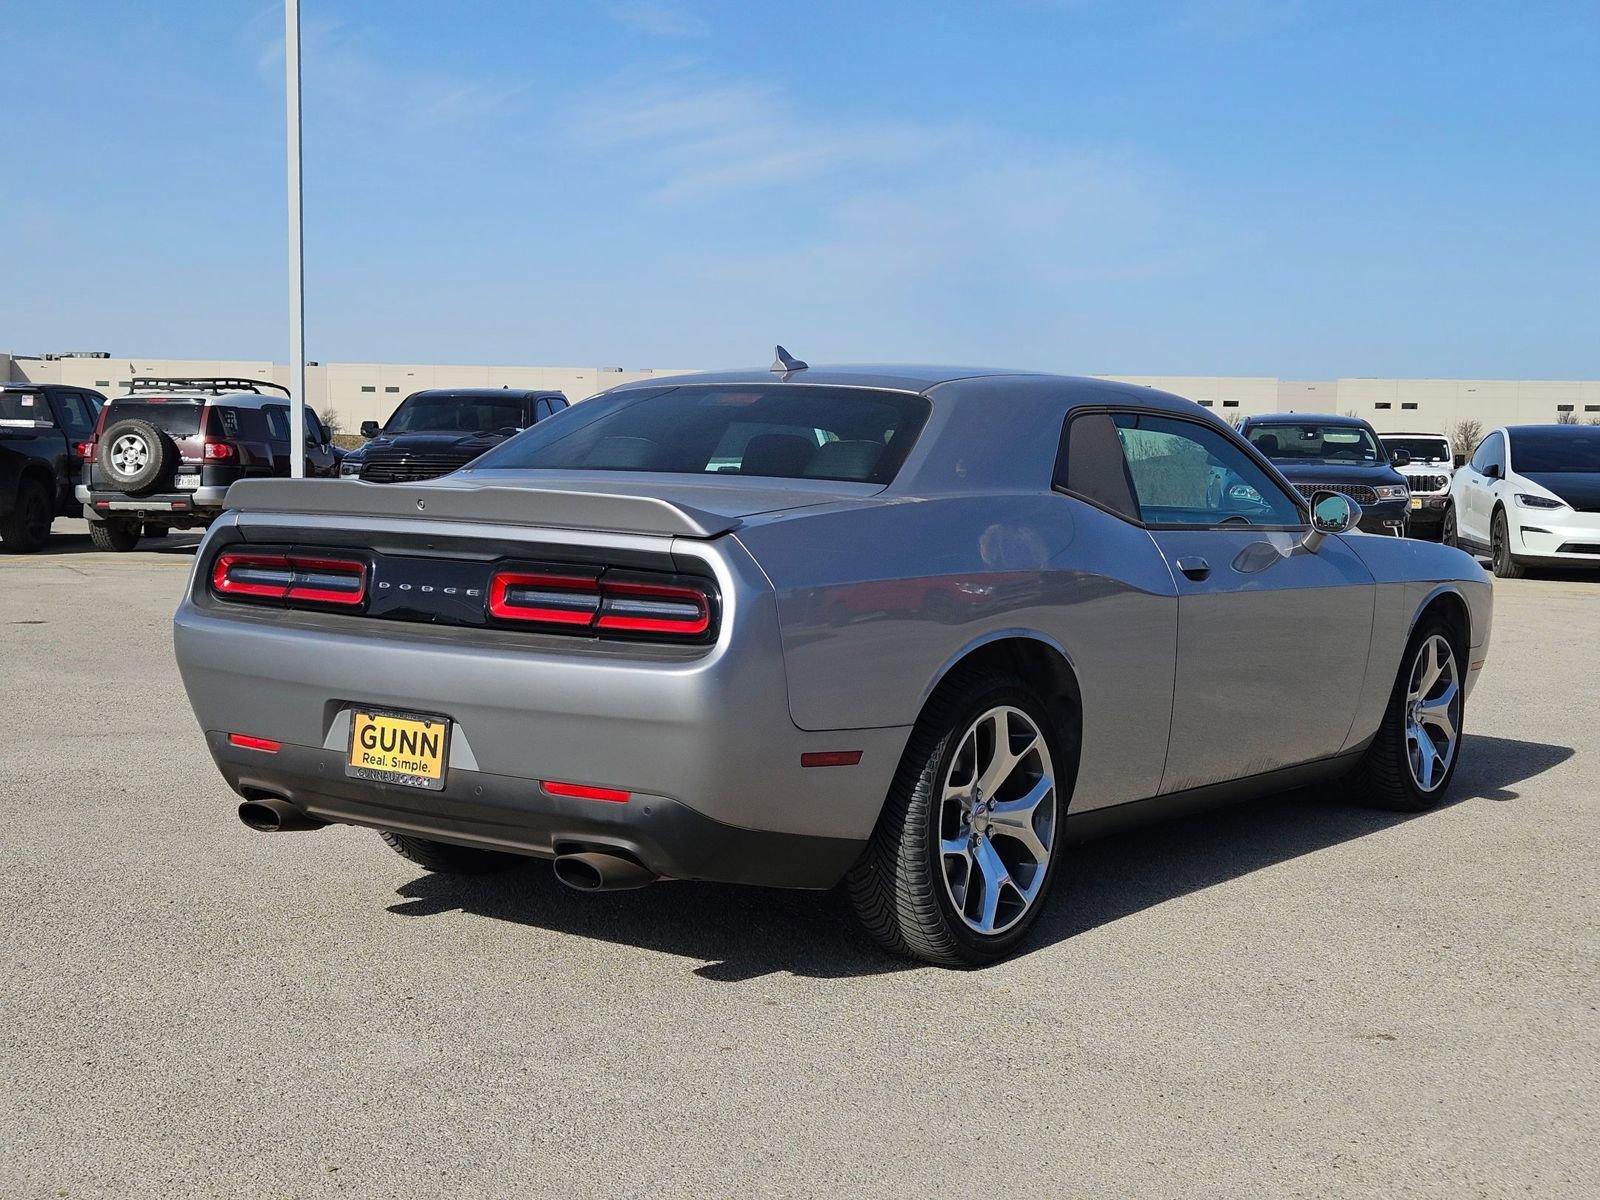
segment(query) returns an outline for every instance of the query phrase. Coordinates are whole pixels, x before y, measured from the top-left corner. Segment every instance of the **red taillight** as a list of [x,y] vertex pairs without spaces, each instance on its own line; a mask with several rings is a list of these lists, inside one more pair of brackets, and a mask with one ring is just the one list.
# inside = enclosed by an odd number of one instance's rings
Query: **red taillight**
[[624,790],[612,789],[554,781],[542,781],[541,786],[545,792],[553,796],[613,802],[625,802],[629,800],[631,793]]
[[492,617],[501,621],[628,634],[662,635],[686,639],[701,639],[712,629],[712,597],[703,585],[676,579],[662,583],[642,576],[584,575],[514,569],[497,570],[491,582],[488,610]]
[[312,557],[287,554],[224,550],[215,560],[211,577],[212,591],[223,598],[270,600],[349,607],[361,605],[365,597],[367,569],[363,561],[351,559]]
[[94,458],[97,444],[94,440],[77,442],[75,446],[75,451],[78,456],[85,460],[90,460]]
[[236,449],[231,443],[207,440],[203,446],[203,458],[207,461],[232,461],[237,455]]
[[229,743],[234,746],[269,753],[277,753],[281,747],[281,743],[275,740],[237,733],[230,733],[228,737]]

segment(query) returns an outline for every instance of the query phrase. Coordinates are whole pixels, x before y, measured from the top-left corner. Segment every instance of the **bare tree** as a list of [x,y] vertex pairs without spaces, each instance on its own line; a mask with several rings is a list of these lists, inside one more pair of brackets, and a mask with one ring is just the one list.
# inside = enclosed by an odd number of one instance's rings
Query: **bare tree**
[[1575,425],[1580,423],[1574,411],[1568,410],[1558,412],[1556,423],[1562,425]]
[[342,418],[337,410],[331,408],[324,411],[321,415],[322,422],[331,437],[343,432]]
[[1455,424],[1451,431],[1452,452],[1461,455],[1470,455],[1483,435],[1482,423],[1474,419],[1463,419]]

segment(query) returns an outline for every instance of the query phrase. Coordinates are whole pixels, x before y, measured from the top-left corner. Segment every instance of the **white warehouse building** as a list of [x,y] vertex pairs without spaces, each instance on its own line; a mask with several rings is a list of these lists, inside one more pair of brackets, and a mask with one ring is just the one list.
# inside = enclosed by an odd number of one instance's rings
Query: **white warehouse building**
[[[1422,431],[1449,432],[1460,421],[1476,421],[1485,428],[1509,423],[1549,423],[1566,420],[1600,423],[1600,380],[1567,381],[1533,380],[1350,378],[1302,382],[1269,377],[1108,375],[1103,377],[1153,387],[1193,399],[1227,419],[1274,411],[1354,413],[1369,420],[1379,432]],[[329,363],[308,367],[307,400],[322,413],[336,413],[342,430],[354,432],[364,420],[384,420],[408,394],[425,388],[501,386],[560,390],[575,402],[622,383],[685,373],[689,368],[565,367],[363,363]],[[135,376],[222,376],[252,378],[287,384],[288,366],[265,361],[169,359],[74,354],[30,356],[0,352],[0,381],[56,382],[91,388],[109,396],[122,393]]]

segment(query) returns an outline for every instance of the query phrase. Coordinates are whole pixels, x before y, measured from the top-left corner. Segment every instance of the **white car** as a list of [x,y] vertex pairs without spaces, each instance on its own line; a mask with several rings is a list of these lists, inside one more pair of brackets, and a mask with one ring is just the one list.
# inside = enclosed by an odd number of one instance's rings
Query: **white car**
[[1393,461],[1394,451],[1406,451],[1410,462],[1395,467],[1406,479],[1410,490],[1409,535],[1433,540],[1442,537],[1446,511],[1450,508],[1452,479],[1455,471],[1450,439],[1442,433],[1403,432],[1379,434],[1384,448]]
[[1451,489],[1452,504],[1446,515],[1444,541],[1491,557],[1494,574],[1503,578],[1522,577],[1527,566],[1600,567],[1600,427],[1571,425],[1506,426],[1491,431],[1480,442],[1468,462],[1455,473]]

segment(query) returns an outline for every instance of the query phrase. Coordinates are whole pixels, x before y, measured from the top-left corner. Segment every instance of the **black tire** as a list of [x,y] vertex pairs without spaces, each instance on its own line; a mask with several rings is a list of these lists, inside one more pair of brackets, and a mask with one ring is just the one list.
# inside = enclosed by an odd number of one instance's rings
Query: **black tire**
[[[914,728],[867,849],[846,877],[847,888],[856,914],[867,933],[887,951],[902,957],[944,966],[975,967],[1005,958],[1025,939],[1046,904],[1063,851],[1062,831],[1069,797],[1061,793],[1061,780],[1073,776],[1047,705],[1018,678],[984,669],[946,680],[929,701]],[[998,934],[986,935],[969,928],[957,912],[944,883],[938,852],[938,813],[933,799],[949,771],[957,741],[982,714],[1001,704],[1021,709],[1044,734],[1057,779],[1056,827],[1043,886],[1018,923]]]
[[1455,513],[1454,514],[1453,504],[1446,509],[1441,526],[1440,540],[1443,545],[1459,548],[1459,544]]
[[42,548],[48,539],[53,518],[52,501],[48,488],[39,479],[27,478],[21,481],[14,507],[6,516],[0,519],[0,547],[7,553],[30,553]]
[[[178,461],[178,450],[170,436],[151,422],[131,418],[113,423],[98,440],[96,459],[98,469],[107,487],[131,495],[146,494],[155,490],[170,480]],[[124,445],[143,446],[137,467],[128,468],[118,457]]]
[[1464,715],[1464,696],[1458,711],[1456,749],[1439,782],[1430,790],[1423,790],[1412,776],[1406,734],[1406,692],[1420,650],[1435,635],[1443,635],[1453,653],[1458,687],[1465,683],[1467,647],[1460,642],[1457,632],[1438,617],[1429,617],[1419,624],[1408,643],[1379,730],[1348,780],[1352,800],[1365,806],[1403,812],[1420,813],[1434,807],[1449,789],[1465,745],[1460,736]]
[[112,552],[126,552],[134,549],[139,539],[141,526],[136,522],[123,518],[108,518],[101,520],[90,520],[88,524],[92,543],[98,550]]
[[524,864],[528,861],[525,856],[455,845],[385,830],[379,834],[389,847],[406,859],[434,873],[470,875],[490,874],[508,870]]
[[1510,545],[1508,523],[1503,509],[1496,509],[1492,519],[1491,540],[1491,564],[1494,575],[1499,578],[1510,579],[1524,578],[1527,569],[1513,556]]

